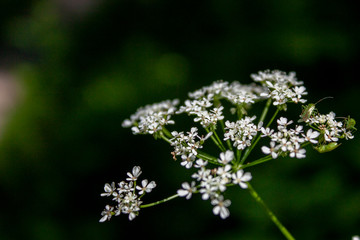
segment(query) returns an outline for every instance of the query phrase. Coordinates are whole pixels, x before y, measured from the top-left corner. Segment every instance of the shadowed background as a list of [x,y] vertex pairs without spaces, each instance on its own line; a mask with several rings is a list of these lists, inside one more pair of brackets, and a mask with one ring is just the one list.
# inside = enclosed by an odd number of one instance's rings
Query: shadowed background
[[[190,200],[178,199],[162,205],[142,210],[137,218],[130,223],[125,216],[115,217],[109,222],[99,224],[101,212],[110,199],[100,197],[104,183],[123,180],[134,165],[142,165],[143,177],[157,182],[157,188],[143,199],[148,203],[174,194],[183,181],[189,181],[190,172],[172,160],[170,147],[164,142],[155,140],[150,136],[133,136],[130,130],[121,128],[121,122],[141,106],[167,99],[178,98],[183,101],[188,93],[219,79],[249,83],[251,73],[267,69],[279,69],[285,71],[296,71],[298,79],[304,81],[307,88],[309,103],[327,96],[335,97],[318,104],[321,113],[333,111],[339,116],[350,115],[360,122],[359,87],[358,81],[360,26],[359,11],[352,1],[284,1],[184,1],[146,0],[121,1],[109,0],[83,0],[21,1],[3,0],[0,4],[0,142],[0,191],[2,204],[0,211],[0,240],[15,239],[120,239],[125,237],[140,238],[141,232],[157,239],[282,239],[282,235],[246,191],[230,190],[226,196],[232,200],[230,219],[225,220],[213,215],[210,202],[195,196]],[[250,169],[253,176],[252,184],[268,205],[297,239],[350,239],[352,235],[360,234],[360,188],[359,184],[360,156],[359,140],[355,133],[355,139],[347,142],[333,152],[320,155],[309,148],[306,159],[278,159]],[[300,105],[291,107],[294,119],[301,110]]]

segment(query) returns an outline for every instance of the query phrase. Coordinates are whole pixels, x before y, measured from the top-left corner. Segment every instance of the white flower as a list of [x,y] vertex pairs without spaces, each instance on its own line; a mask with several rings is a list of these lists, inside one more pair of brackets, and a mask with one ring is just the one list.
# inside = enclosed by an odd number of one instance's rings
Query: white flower
[[279,148],[279,146],[275,146],[275,142],[273,141],[271,141],[270,144],[270,148],[265,146],[261,147],[262,152],[265,154],[271,154],[272,158],[275,159],[278,157],[277,151]]
[[318,141],[314,139],[317,138],[320,134],[320,133],[316,131],[314,131],[311,129],[309,129],[306,133],[306,135],[302,134],[305,139],[305,141],[308,141],[314,144],[318,143]]
[[214,216],[215,215],[221,215],[219,216],[223,219],[227,218],[230,214],[230,213],[227,207],[228,207],[231,205],[231,201],[229,200],[224,200],[222,195],[219,196],[219,197],[212,200],[211,203],[211,204],[215,206],[213,209]]
[[293,158],[294,157],[298,158],[299,159],[304,158],[306,157],[305,152],[306,154],[306,150],[304,149],[302,149],[298,146],[290,146],[289,149],[290,152],[289,156]]
[[127,172],[128,178],[125,179],[128,181],[136,181],[139,176],[140,176],[142,172],[140,167],[138,166],[134,166],[132,170],[132,173],[128,172],[128,174]]
[[273,134],[274,130],[273,130],[268,127],[266,129],[263,127],[260,129],[263,134],[262,133],[261,137],[271,136]]
[[152,181],[149,183],[147,179],[143,179],[141,183],[142,187],[138,186],[136,186],[136,189],[139,190],[139,194],[141,195],[146,192],[148,193],[152,191],[152,189],[156,187],[156,183],[153,181]]
[[194,156],[196,155],[185,155],[185,154],[181,156],[182,160],[181,165],[182,166],[186,167],[188,169],[192,167],[193,163],[194,162],[196,157]]
[[201,167],[198,171],[198,172],[193,174],[192,177],[193,178],[197,180],[198,181],[202,180],[206,180],[210,175],[211,174],[211,170],[204,168],[206,167]]
[[111,185],[107,183],[105,184],[104,189],[105,193],[102,193],[101,196],[111,196],[116,189],[115,187],[115,183],[113,182],[112,181]]
[[349,131],[345,128],[342,129],[345,139],[347,140],[355,138],[354,137],[354,136],[351,131]]
[[200,168],[205,167],[208,163],[208,162],[202,159],[197,159],[195,162],[194,168],[195,167],[196,168]]
[[220,159],[218,159],[218,162],[225,165],[232,161],[234,158],[234,152],[229,150],[228,150],[225,152],[220,153]]
[[199,190],[199,191],[202,195],[202,199],[205,200],[207,200],[213,196],[217,195],[216,194],[216,190],[218,189],[209,185],[206,185]]
[[241,188],[246,189],[248,187],[246,183],[244,182],[247,182],[251,180],[252,178],[252,176],[250,172],[243,173],[245,172],[241,169],[234,173],[232,174],[233,182],[234,184],[238,184]]
[[107,205],[105,206],[105,210],[103,210],[101,214],[103,216],[99,221],[99,222],[103,222],[107,220],[110,220],[112,215],[113,215],[113,211],[114,207]]
[[279,117],[281,118],[277,120],[278,126],[278,130],[281,131],[285,131],[288,125],[289,125],[294,122],[292,120],[288,121],[287,118],[283,117]]
[[230,177],[231,174],[230,173],[232,166],[228,164],[223,167],[218,167],[216,173],[217,175],[223,177],[221,178],[226,178]]
[[325,140],[329,142],[334,142],[338,141],[338,137],[337,139],[335,131],[331,131],[331,133],[327,128],[325,131],[324,137],[325,135]]
[[192,195],[192,193],[196,191],[195,182],[193,181],[192,180],[191,185],[187,182],[182,183],[182,189],[179,189],[177,192],[177,194],[181,197],[186,197],[186,199],[190,199]]
[[122,193],[126,193],[130,192],[134,190],[133,186],[133,182],[131,181],[128,183],[124,181],[121,181],[119,184],[118,182],[119,188],[117,188],[118,191],[120,195]]
[[139,212],[140,208],[139,206],[141,202],[134,202],[134,203],[130,205],[126,205],[122,207],[121,211],[126,214],[130,214],[129,215],[128,219],[131,221],[138,215],[138,210]]
[[352,240],[360,240],[360,238],[357,234],[356,236],[354,236],[353,235]]

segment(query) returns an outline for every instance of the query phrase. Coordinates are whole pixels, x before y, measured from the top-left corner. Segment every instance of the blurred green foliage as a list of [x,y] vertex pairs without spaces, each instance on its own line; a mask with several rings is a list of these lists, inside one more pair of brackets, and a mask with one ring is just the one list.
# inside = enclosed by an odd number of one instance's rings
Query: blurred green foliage
[[[128,129],[121,129],[121,122],[141,106],[166,99],[185,98],[187,93],[217,80],[250,82],[249,74],[266,69],[279,69],[285,71],[295,71],[308,89],[310,101],[314,102],[325,96],[333,96],[335,100],[327,100],[317,106],[321,112],[335,111],[340,116],[350,115],[360,123],[358,68],[359,64],[360,16],[352,1],[287,1],[283,0],[265,1],[184,1],[146,0],[121,1],[109,0],[78,1],[94,5],[70,7],[69,1],[9,1],[0,2],[0,43],[2,64],[9,67],[20,83],[22,94],[0,137],[0,189],[2,204],[0,219],[0,239],[120,239],[126,237],[140,238],[142,233],[157,239],[282,239],[280,233],[246,191],[231,190],[228,197],[232,199],[230,219],[224,221],[213,215],[210,204],[196,196],[190,201],[178,199],[163,205],[141,211],[140,216],[130,223],[125,216],[115,218],[109,223],[98,223],[100,213],[109,200],[100,197],[105,182],[121,181],[135,164],[143,167],[143,176],[158,183],[156,190],[145,198],[149,201],[162,199],[175,192],[183,181],[188,181],[190,173],[171,158],[169,146],[148,136],[133,136]],[[355,133],[355,139],[345,143],[333,152],[322,154],[308,150],[307,159],[281,159],[253,168],[253,186],[297,239],[350,239],[351,235],[360,234],[360,157],[359,140]],[[292,112],[298,114],[301,110],[300,106]]]

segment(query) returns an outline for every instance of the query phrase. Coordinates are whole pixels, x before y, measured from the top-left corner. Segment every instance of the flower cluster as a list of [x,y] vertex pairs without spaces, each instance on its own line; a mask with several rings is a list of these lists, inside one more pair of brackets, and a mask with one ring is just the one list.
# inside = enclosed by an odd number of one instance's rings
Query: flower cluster
[[307,141],[313,143],[317,143],[317,140],[314,139],[321,135],[317,132],[310,129],[307,132],[305,136],[303,133],[303,125],[298,125],[293,129],[288,129],[288,126],[294,122],[292,120],[288,121],[288,119],[284,117],[280,117],[277,121],[278,126],[277,127],[278,131],[276,132],[268,128],[262,128],[261,130],[263,134],[262,137],[271,137],[270,147],[264,146],[260,149],[266,154],[271,154],[272,158],[277,158],[280,153],[287,154],[288,152],[290,157],[303,158],[305,157],[306,150],[303,148],[301,148],[301,144]]
[[150,192],[156,187],[156,183],[153,181],[149,182],[147,179],[141,180],[141,185],[137,185],[137,180],[142,172],[140,166],[134,166],[131,173],[129,172],[127,173],[128,177],[126,181],[122,181],[118,183],[117,189],[114,182],[110,183],[112,184],[106,183],[104,189],[105,193],[102,193],[101,196],[112,197],[112,200],[116,202],[117,204],[115,208],[107,204],[101,214],[102,216],[99,222],[103,222],[107,220],[110,220],[113,215],[117,216],[121,214],[128,214],[129,220],[133,220],[138,214],[142,203],[140,200],[145,194]]
[[261,96],[273,99],[273,104],[280,107],[285,110],[287,109],[286,103],[288,102],[301,103],[305,103],[306,101],[302,96],[307,95],[306,88],[302,86],[303,82],[301,81],[297,81],[295,73],[291,72],[287,74],[278,70],[271,71],[267,70],[265,71],[259,71],[258,74],[254,74],[250,75],[255,82],[259,82],[265,87],[267,87],[268,91],[267,93],[262,93]]
[[333,112],[331,112],[327,114],[323,114],[317,113],[315,114],[310,116],[305,122],[317,129],[322,133],[326,142],[337,142],[339,138],[345,138],[346,140],[351,139],[354,137],[352,133],[354,129],[350,126],[349,126],[348,122],[351,118],[345,118],[345,120],[340,122],[336,120],[336,114]]
[[200,137],[198,134],[198,130],[196,127],[192,127],[190,131],[186,135],[182,132],[173,131],[171,134],[174,137],[169,141],[171,141],[171,145],[174,146],[173,157],[176,161],[176,156],[180,155],[182,160],[181,165],[187,168],[191,168],[198,154],[198,149],[202,148],[205,141],[207,139],[212,135],[212,132],[208,133],[205,137],[203,136]]
[[201,193],[203,200],[210,200],[212,205],[214,206],[213,211],[214,215],[219,215],[223,219],[228,217],[230,213],[227,207],[229,207],[232,201],[228,200],[224,200],[224,196],[222,194],[226,189],[229,184],[234,184],[238,185],[243,189],[247,188],[246,182],[250,181],[252,177],[250,172],[245,173],[242,169],[238,170],[235,172],[232,171],[232,167],[229,163],[234,159],[234,153],[230,150],[221,153],[218,161],[222,166],[215,168],[211,170],[206,168],[207,163],[206,161],[198,160],[196,166],[200,168],[197,172],[192,175],[192,176],[198,183],[197,187],[195,181],[192,181],[190,184],[186,182],[182,183],[182,188],[177,191],[178,195],[182,197],[186,197],[186,199],[190,199],[193,193],[197,192]]
[[[307,93],[302,81],[298,81],[294,72],[287,73],[277,70],[272,71],[266,70],[250,75],[254,82],[250,84],[242,84],[236,81],[231,83],[224,81],[216,81],[209,85],[190,93],[184,103],[178,107],[179,100],[168,100],[140,108],[132,115],[122,123],[122,127],[131,127],[133,134],[150,134],[157,138],[163,139],[174,148],[171,153],[175,161],[179,155],[181,159],[181,166],[194,171],[192,175],[192,181],[182,183],[182,188],[178,190],[176,195],[155,203],[163,202],[179,196],[190,199],[193,194],[200,193],[203,200],[209,200],[213,206],[213,213],[223,218],[229,217],[230,213],[228,208],[232,202],[228,199],[224,200],[227,187],[238,185],[243,189],[248,188],[253,195],[250,183],[252,176],[250,172],[244,172],[244,169],[280,157],[305,158],[306,154],[305,145],[311,145],[319,152],[328,152],[339,146],[338,142],[340,138],[353,139],[355,120],[349,117],[345,118],[340,122],[335,119],[335,114],[331,112],[325,115],[319,114],[314,104],[306,105],[296,126],[293,120],[283,117],[277,118],[279,112],[287,110],[288,104],[305,104]],[[136,185],[136,180],[140,171],[140,167],[134,167],[132,174],[128,173],[129,177],[127,183],[123,182],[119,183],[119,188],[115,188],[115,183],[105,185],[105,193],[101,196],[111,196],[119,204],[115,208],[107,205],[103,212],[101,221],[109,220],[113,214],[128,213],[130,221],[137,215],[141,204],[140,198],[155,187],[155,183],[143,180],[142,187]],[[190,131],[185,132],[167,128],[175,125],[174,117],[178,114],[185,114],[193,118],[195,126],[191,126]],[[259,147],[266,156],[258,159],[249,159],[250,154],[261,139],[270,141]],[[205,151],[210,138],[219,150],[219,158]],[[255,115],[250,113],[256,104],[266,100],[265,105],[258,104],[264,108],[259,118]],[[272,118],[267,116],[269,112],[273,112]],[[275,127],[271,127],[273,123],[277,123]],[[201,134],[202,129],[205,134]]]
[[225,141],[229,139],[233,142],[233,146],[237,148],[238,150],[242,150],[251,145],[252,140],[257,134],[260,130],[262,126],[263,122],[258,122],[260,123],[256,126],[253,122],[254,119],[255,121],[256,116],[250,117],[247,116],[235,122],[226,121],[225,124],[225,128],[226,132],[224,134],[224,139]]
[[131,115],[129,119],[124,120],[122,124],[123,127],[131,127],[133,134],[154,134],[159,131],[161,131],[164,125],[174,124],[175,122],[170,119],[176,110],[176,106],[180,101],[176,99],[171,101],[169,100],[139,108],[135,114]]

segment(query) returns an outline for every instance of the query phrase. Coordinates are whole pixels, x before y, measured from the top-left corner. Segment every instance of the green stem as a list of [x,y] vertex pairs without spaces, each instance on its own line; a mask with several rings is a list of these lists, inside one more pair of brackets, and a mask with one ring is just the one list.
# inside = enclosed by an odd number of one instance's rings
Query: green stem
[[173,195],[167,198],[163,199],[162,200],[147,204],[143,205],[140,205],[140,208],[145,208],[150,207],[166,202],[176,198],[180,196],[178,194],[174,194],[176,195]]
[[264,122],[264,120],[267,114],[271,104],[272,100],[270,97],[266,103],[265,108],[264,108],[261,116],[259,120],[259,122]]
[[164,127],[166,126],[163,126],[162,129],[163,133],[169,138],[172,138],[173,137],[171,133]]
[[272,159],[271,155],[267,155],[269,156],[266,156],[262,158],[256,160],[252,162],[250,162],[245,165],[242,165],[238,168],[241,169],[242,169],[253,166],[266,162],[272,160]]
[[213,132],[215,136],[215,137],[220,144],[223,150],[224,153],[226,151],[226,149],[219,137],[215,130],[215,129],[214,127]]
[[236,162],[239,163],[241,158],[242,152],[243,151],[236,148]]
[[278,107],[277,110],[276,110],[268,124],[267,123],[266,127],[269,127],[277,115],[280,110]]
[[197,157],[207,161],[213,164],[217,165],[221,165],[218,161],[218,159],[217,158],[210,155],[199,150],[197,150]]
[[282,224],[275,215],[269,208],[249,183],[247,183],[249,191],[251,195],[255,200],[255,201],[263,207],[269,217],[278,228],[285,237],[289,240],[295,240],[295,239],[290,233]]
[[242,106],[241,105],[237,105],[237,111],[238,119],[242,119],[243,115],[242,110]]
[[[221,144],[223,143],[219,142],[218,141],[214,135],[216,134],[215,131],[216,130],[212,131],[213,133],[211,136],[211,138],[216,145],[217,145],[220,150],[224,152],[225,150],[226,152],[226,148]],[[208,133],[211,131],[207,128],[204,129],[208,132],[206,133]]]
[[170,144],[172,144],[171,140],[164,135],[162,131],[160,134],[161,138]]

